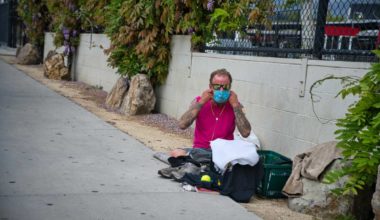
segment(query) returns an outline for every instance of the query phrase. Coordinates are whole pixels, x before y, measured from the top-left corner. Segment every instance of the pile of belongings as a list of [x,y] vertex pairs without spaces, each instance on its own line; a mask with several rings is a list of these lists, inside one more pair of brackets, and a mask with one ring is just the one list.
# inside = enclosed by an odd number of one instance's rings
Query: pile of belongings
[[210,158],[194,155],[190,152],[189,156],[173,157],[168,157],[170,167],[159,170],[158,172],[162,177],[173,179],[182,183],[184,189],[191,191],[196,191],[190,189],[207,189],[218,192],[229,197],[238,202],[249,202],[250,198],[254,195],[257,187],[263,176],[264,171],[262,162],[259,158],[255,144],[242,140],[231,140],[217,139],[211,142],[212,158]]

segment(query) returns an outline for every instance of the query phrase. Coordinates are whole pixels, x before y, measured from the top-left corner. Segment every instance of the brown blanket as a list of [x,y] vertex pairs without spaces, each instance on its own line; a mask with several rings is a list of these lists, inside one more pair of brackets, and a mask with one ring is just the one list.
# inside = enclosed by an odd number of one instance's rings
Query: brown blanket
[[341,158],[341,149],[336,148],[336,141],[332,141],[314,146],[313,148],[306,152],[298,155],[294,158],[292,172],[285,185],[282,191],[285,194],[290,197],[295,197],[302,196],[303,190],[302,177],[317,181],[319,181],[320,176],[329,164],[330,164],[336,159]]

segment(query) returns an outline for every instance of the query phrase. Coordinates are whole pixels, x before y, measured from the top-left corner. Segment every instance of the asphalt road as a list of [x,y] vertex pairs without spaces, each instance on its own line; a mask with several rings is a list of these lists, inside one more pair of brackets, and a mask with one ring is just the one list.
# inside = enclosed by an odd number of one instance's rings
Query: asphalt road
[[247,212],[243,207],[227,197],[204,193],[184,192],[178,183],[158,177],[157,170],[166,166],[152,157],[153,151],[128,135],[109,125],[86,110],[35,81],[13,67],[0,60],[0,220],[25,219],[29,220],[58,219],[187,219],[195,220],[202,219],[227,219],[250,220],[259,219],[255,214]]

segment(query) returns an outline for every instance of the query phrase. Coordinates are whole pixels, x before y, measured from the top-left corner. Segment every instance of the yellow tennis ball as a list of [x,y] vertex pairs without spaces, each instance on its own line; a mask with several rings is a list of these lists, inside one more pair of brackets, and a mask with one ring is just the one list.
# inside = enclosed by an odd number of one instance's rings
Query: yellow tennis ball
[[204,175],[201,177],[201,181],[204,182],[211,182],[211,177],[208,175]]

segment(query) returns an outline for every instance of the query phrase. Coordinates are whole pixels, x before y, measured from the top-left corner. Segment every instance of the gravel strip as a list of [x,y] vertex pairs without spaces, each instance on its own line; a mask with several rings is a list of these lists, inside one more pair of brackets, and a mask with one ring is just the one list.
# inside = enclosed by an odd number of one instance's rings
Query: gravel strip
[[[180,129],[178,125],[178,120],[165,114],[159,113],[152,113],[152,114],[129,116],[128,118],[135,121],[139,122],[145,125],[150,126],[156,127],[165,132],[182,136],[182,137],[192,139],[193,137],[193,128],[189,128],[184,130]],[[105,108],[108,112],[113,110],[107,108],[104,104],[108,93],[104,91],[99,88],[87,84],[82,82],[78,82],[66,81],[68,82],[63,82],[63,86],[70,88],[76,89],[80,91],[80,93],[88,97],[87,99],[90,100],[95,101],[99,107]],[[112,111],[121,114],[123,114],[117,111]]]
[[178,120],[165,114],[159,113],[154,113],[156,114],[152,114],[133,116],[132,118],[146,125],[157,127],[166,132],[167,132],[180,135],[186,138],[188,138],[192,139],[193,137],[193,128],[188,128],[184,130],[180,129],[178,125]]

